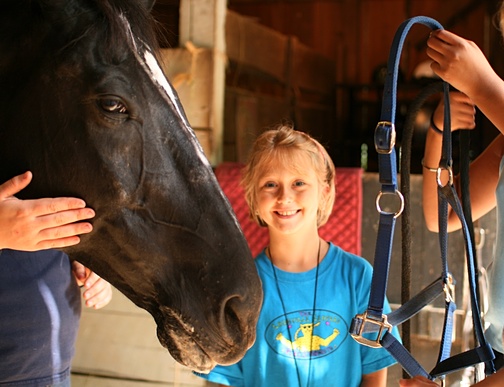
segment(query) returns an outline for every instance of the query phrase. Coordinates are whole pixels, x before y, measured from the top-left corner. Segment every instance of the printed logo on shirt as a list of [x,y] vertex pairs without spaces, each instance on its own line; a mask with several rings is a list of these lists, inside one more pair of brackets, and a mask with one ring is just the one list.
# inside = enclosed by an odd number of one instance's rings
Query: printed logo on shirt
[[288,357],[296,357],[296,359],[307,359],[325,356],[336,350],[344,340],[348,333],[348,327],[344,320],[337,314],[333,312],[325,310],[316,310],[314,318],[311,310],[304,310],[289,313],[278,317],[270,322],[265,332],[265,339],[269,346],[278,354]]

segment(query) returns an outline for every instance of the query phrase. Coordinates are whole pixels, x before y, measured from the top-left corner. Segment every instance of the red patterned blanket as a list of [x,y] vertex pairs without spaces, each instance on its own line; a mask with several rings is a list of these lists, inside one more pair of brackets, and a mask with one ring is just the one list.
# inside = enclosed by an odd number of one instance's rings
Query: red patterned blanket
[[[332,242],[347,251],[357,255],[361,255],[361,230],[362,208],[362,170],[358,168],[336,168],[336,199],[332,214],[327,223],[320,230],[321,237]],[[243,190],[239,183],[243,164],[226,162],[221,164],[216,168],[215,173],[222,188],[229,200],[236,214],[251,251],[254,257],[268,245],[268,233],[266,228],[261,227],[250,219]]]

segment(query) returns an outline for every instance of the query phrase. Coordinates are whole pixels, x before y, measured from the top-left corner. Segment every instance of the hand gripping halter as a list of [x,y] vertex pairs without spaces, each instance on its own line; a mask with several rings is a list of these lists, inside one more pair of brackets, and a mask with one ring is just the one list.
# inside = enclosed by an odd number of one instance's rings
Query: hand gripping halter
[[[397,167],[395,145],[396,131],[395,126],[396,100],[399,62],[404,41],[411,27],[418,22],[432,29],[440,29],[444,28],[435,20],[421,15],[404,21],[397,30],[389,56],[387,76],[385,81],[380,122],[376,126],[374,137],[379,164],[379,176],[381,188],[376,200],[377,209],[380,217],[374,261],[374,267],[368,309],[361,314],[355,315],[350,328],[350,334],[360,344],[372,347],[385,347],[410,376],[422,375],[432,380],[466,367],[485,362],[487,375],[494,372],[493,362],[494,354],[484,335],[476,295],[475,272],[472,247],[467,224],[453,184],[449,97],[449,85],[444,82],[443,87],[445,107],[444,122],[443,140],[441,159],[437,171],[439,210],[439,237],[441,254],[442,272],[441,276],[395,311],[385,315],[383,309],[386,292],[395,222],[404,209],[404,199],[397,186]],[[473,321],[478,347],[450,357],[453,326],[453,317],[456,307],[454,300],[454,280],[448,270],[447,249],[447,225],[448,203],[460,218],[464,235]],[[445,318],[438,360],[434,369],[429,373],[415,360],[411,354],[391,333],[391,328],[408,320],[443,293],[445,304]],[[381,209],[380,200],[383,195],[395,195],[400,204],[397,212],[386,212]],[[440,178],[442,169],[449,172],[449,182],[443,186]]]

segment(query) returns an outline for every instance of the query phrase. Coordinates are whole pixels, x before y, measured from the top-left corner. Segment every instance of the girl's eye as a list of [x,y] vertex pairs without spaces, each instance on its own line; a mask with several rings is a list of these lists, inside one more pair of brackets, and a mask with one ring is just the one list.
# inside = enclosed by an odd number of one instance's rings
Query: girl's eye
[[293,184],[297,187],[300,187],[306,184],[302,181],[297,181]]
[[268,182],[264,184],[264,187],[267,188],[274,188],[276,186],[275,183],[271,182]]

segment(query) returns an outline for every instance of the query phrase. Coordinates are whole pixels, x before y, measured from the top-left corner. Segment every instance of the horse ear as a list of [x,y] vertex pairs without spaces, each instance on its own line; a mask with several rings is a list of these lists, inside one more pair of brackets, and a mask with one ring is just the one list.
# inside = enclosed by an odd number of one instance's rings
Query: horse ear
[[146,10],[150,12],[152,9],[156,1],[157,0],[142,0],[143,3]]

